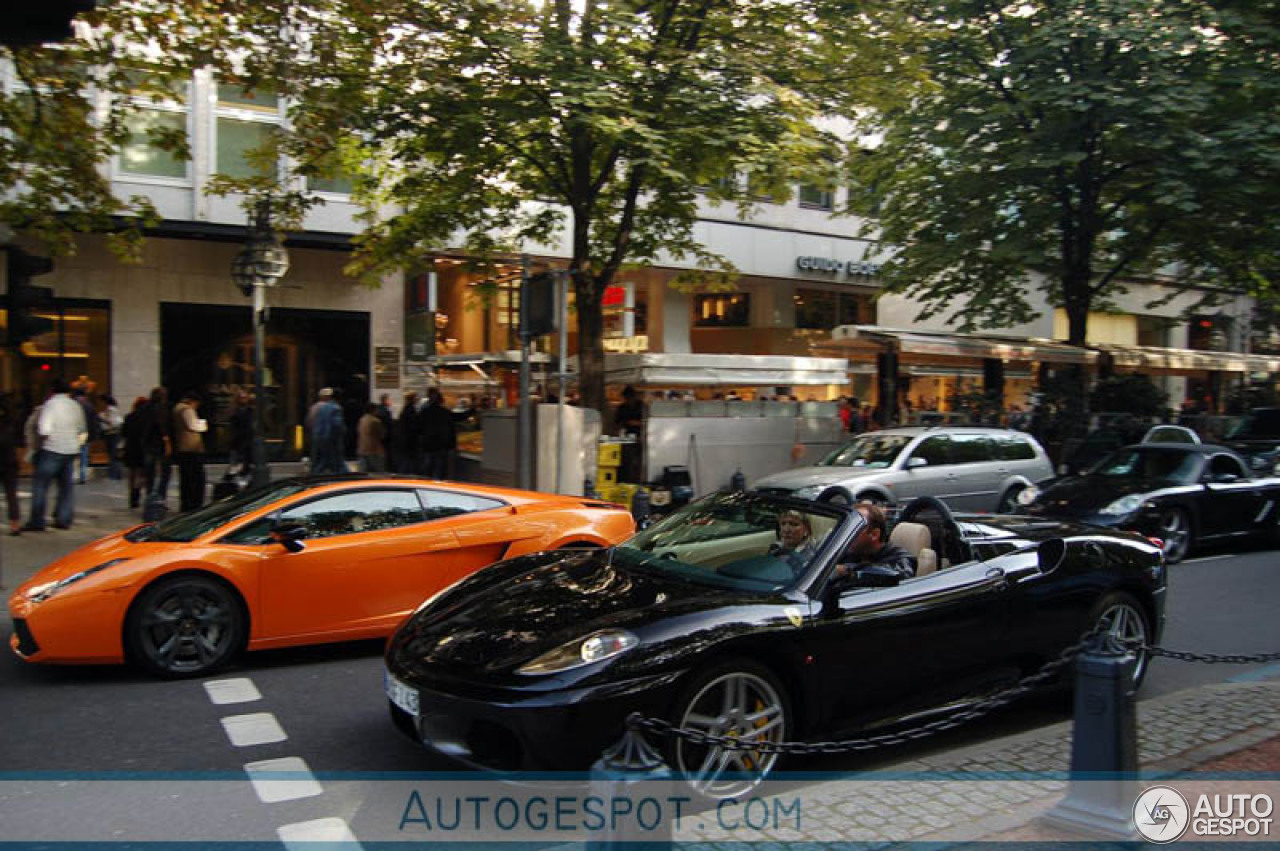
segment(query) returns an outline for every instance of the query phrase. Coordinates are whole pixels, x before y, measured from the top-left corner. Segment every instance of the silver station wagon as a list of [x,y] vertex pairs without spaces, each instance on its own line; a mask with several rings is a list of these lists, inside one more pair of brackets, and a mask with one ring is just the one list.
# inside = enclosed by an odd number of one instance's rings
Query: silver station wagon
[[856,500],[866,499],[893,505],[924,495],[940,498],[951,508],[962,511],[1013,512],[1019,491],[1054,476],[1051,462],[1037,440],[1023,432],[993,428],[946,426],[893,428],[861,434],[813,465],[766,476],[753,485],[759,491],[813,499],[831,486],[844,486]]

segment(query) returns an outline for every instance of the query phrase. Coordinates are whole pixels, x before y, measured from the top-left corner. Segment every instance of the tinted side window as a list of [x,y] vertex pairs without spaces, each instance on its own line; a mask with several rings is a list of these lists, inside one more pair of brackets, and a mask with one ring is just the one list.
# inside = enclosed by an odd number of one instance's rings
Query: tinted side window
[[929,466],[945,465],[951,463],[951,438],[945,435],[933,435],[924,440],[913,450],[911,458],[922,458],[927,461]]
[[[279,522],[300,524],[306,529],[306,538],[313,539],[393,528],[420,522],[427,518],[413,490],[377,490],[348,492],[320,498],[290,507],[279,514]],[[269,542],[268,533],[276,518],[269,516],[260,519],[223,540],[229,543],[252,544]]]
[[1010,435],[1003,435],[996,438],[998,449],[998,460],[1012,461],[1017,460],[1034,460],[1036,456],[1033,448],[1026,439]]
[[1247,473],[1236,459],[1227,455],[1213,455],[1208,470],[1209,475],[1215,477],[1230,475],[1239,478],[1247,478]]
[[971,434],[959,434],[951,436],[950,463],[958,464],[986,462],[992,460],[994,456],[993,445],[985,435]]
[[506,504],[499,500],[471,495],[426,489],[420,489],[416,492],[421,501],[428,519],[436,519],[455,515],[488,510],[504,507]]

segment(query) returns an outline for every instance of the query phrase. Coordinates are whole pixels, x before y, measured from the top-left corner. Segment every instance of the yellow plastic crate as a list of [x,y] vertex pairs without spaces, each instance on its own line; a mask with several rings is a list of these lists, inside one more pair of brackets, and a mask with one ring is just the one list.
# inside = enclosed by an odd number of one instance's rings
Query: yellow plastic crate
[[617,467],[621,465],[622,461],[622,445],[619,443],[602,443],[598,445],[597,463],[601,467]]
[[612,486],[618,483],[618,467],[605,467],[601,466],[598,471],[598,477],[597,484],[598,488],[602,488],[606,486]]

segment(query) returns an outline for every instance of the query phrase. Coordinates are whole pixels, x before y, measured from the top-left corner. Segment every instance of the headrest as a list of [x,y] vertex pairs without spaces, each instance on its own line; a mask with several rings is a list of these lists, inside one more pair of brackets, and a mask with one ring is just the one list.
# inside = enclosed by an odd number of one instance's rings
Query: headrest
[[905,549],[918,558],[922,550],[931,547],[931,535],[928,527],[922,524],[911,522],[900,522],[895,525],[890,535],[889,541]]

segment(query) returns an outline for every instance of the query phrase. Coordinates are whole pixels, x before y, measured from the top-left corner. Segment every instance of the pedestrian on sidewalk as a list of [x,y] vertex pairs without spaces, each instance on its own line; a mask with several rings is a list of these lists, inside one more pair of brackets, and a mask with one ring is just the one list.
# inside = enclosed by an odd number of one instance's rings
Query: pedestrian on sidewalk
[[378,413],[380,405],[370,402],[357,425],[357,454],[360,472],[371,473],[386,472],[385,428],[382,420]]
[[180,487],[180,511],[191,511],[203,505],[205,493],[204,450],[203,435],[207,430],[207,422],[198,416],[199,395],[193,390],[185,392],[179,404],[174,406],[172,427],[174,455],[179,471]]
[[0,481],[4,488],[11,534],[16,535],[20,532],[21,518],[17,488],[17,480],[19,469],[19,462],[17,449],[21,439],[21,427],[22,421],[18,413],[16,400],[10,392],[2,392],[0,396]]
[[313,408],[309,418],[312,453],[312,464],[311,473],[314,475],[348,473],[343,456],[346,434],[346,426],[341,407],[336,398],[337,391],[327,387],[319,391],[319,402]]
[[418,437],[418,395],[414,392],[408,392],[404,398],[404,404],[396,424],[395,433],[396,443],[395,448],[396,472],[411,475],[419,472]]
[[164,387],[158,386],[152,389],[147,405],[146,426],[144,434],[144,462],[146,470],[147,499],[163,506],[167,500],[167,491],[170,475],[171,431],[171,414],[168,403],[168,393]]
[[456,434],[452,413],[445,407],[443,396],[437,388],[429,388],[427,398],[427,404],[419,416],[419,433],[424,465],[424,473],[427,477],[435,479],[444,479],[448,477],[451,457],[456,446]]
[[231,477],[246,481],[251,480],[254,463],[252,448],[255,429],[255,411],[252,395],[242,390],[235,394],[235,406],[229,418],[230,431],[228,472]]
[[44,531],[49,485],[56,481],[58,488],[54,525],[58,528],[66,529],[71,527],[74,517],[74,467],[81,448],[88,439],[87,422],[83,408],[69,394],[70,388],[63,378],[54,378],[51,383],[52,394],[42,407],[37,426],[37,432],[42,441],[34,472],[31,511],[23,531]]
[[108,457],[108,477],[113,480],[121,480],[122,476],[119,452],[123,422],[123,417],[113,396],[106,395],[100,398],[100,409],[97,413],[99,427]]
[[124,419],[122,429],[124,443],[123,456],[124,465],[128,471],[129,508],[135,509],[140,506],[142,497],[149,489],[147,481],[145,453],[145,442],[148,426],[148,398],[140,396],[136,398],[131,411]]
[[72,389],[71,394],[74,401],[80,406],[85,422],[87,437],[81,444],[79,450],[79,461],[78,484],[87,484],[87,474],[90,463],[90,454],[91,444],[100,438],[101,434],[97,412],[89,399],[86,385],[82,384]]
[[390,471],[395,470],[394,461],[395,456],[394,449],[394,439],[395,423],[390,394],[382,393],[376,408],[376,413],[383,426],[383,439],[384,471]]

